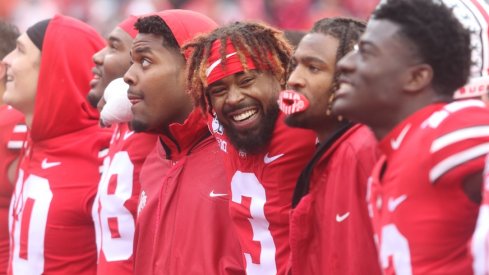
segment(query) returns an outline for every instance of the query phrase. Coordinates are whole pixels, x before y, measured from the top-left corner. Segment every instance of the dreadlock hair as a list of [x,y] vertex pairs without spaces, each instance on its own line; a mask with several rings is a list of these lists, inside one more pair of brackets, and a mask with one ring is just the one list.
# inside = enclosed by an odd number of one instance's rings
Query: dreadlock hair
[[169,27],[161,17],[156,15],[152,15],[150,16],[138,18],[137,22],[133,25],[138,31],[138,32],[142,34],[153,34],[158,36],[162,36],[163,40],[163,45],[180,52],[180,47],[173,33]]
[[19,35],[19,31],[18,30],[15,26],[10,24],[6,22],[0,21],[0,59],[2,59],[16,47],[16,39],[17,39]]
[[[339,42],[336,55],[336,61],[338,61],[354,48],[355,44],[356,45],[365,29],[366,25],[365,22],[360,21],[350,18],[325,18],[318,21],[314,23],[313,27],[309,33],[319,33],[331,36],[337,39]],[[335,73],[331,90],[335,92],[338,88],[338,84],[337,80],[339,76],[339,71],[335,69]]]
[[440,94],[452,97],[456,89],[464,85],[467,81],[470,73],[471,59],[470,32],[464,28],[454,15],[452,10],[439,1],[428,0],[387,0],[385,4],[381,4],[372,14],[372,19],[379,20],[388,20],[398,25],[400,29],[399,34],[413,44],[416,52],[421,61],[431,66],[433,70],[433,86],[436,92]]
[[255,65],[257,70],[265,70],[269,71],[280,81],[285,83],[287,66],[291,53],[291,47],[287,42],[282,32],[266,25],[260,23],[242,22],[237,22],[218,28],[206,35],[202,35],[197,37],[192,41],[183,46],[183,51],[187,52],[191,52],[187,69],[187,87],[188,91],[192,96],[196,106],[200,106],[204,112],[210,111],[210,101],[204,92],[208,85],[205,72],[207,68],[212,46],[215,40],[220,40],[221,43],[220,52],[223,67],[226,59],[226,44],[229,39],[235,49],[243,67],[247,72],[248,68],[246,61],[246,56],[249,56]]

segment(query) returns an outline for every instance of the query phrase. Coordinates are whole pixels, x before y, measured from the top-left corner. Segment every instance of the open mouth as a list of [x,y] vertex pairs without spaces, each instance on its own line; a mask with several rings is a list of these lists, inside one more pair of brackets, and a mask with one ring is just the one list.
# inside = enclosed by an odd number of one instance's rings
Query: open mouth
[[250,109],[243,112],[236,114],[235,114],[231,116],[234,121],[237,122],[242,122],[251,118],[257,114],[258,112],[258,110],[256,109]]
[[347,90],[348,90],[352,89],[352,85],[349,83],[345,82],[341,82],[339,87],[335,92],[335,99],[336,99],[347,92]]
[[303,95],[293,90],[287,90],[280,92],[278,101],[277,101],[280,109],[284,114],[289,115],[305,111],[309,106],[309,100]]
[[13,81],[13,76],[8,74],[6,76],[6,81],[9,82]]

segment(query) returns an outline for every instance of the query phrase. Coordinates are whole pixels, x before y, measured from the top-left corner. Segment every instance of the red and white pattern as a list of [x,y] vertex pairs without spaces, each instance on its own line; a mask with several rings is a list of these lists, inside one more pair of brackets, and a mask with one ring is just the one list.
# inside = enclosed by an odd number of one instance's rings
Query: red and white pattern
[[99,183],[97,195],[94,202],[92,213],[95,226],[98,254],[98,263],[97,270],[98,274],[133,274],[133,244],[138,201],[140,190],[139,175],[142,165],[148,154],[154,147],[157,137],[156,135],[141,133],[136,134],[130,130],[127,123],[118,123],[115,127],[110,146],[104,161],[102,177]]
[[473,267],[474,269],[474,273],[479,275],[489,274],[489,154],[486,158],[486,163],[484,173],[484,184],[482,192],[483,198],[481,206],[479,210],[479,214],[476,229],[474,233],[473,238],[471,243],[471,247],[474,259]]
[[10,182],[8,176],[9,170],[15,169],[17,167],[11,167],[16,159],[19,158],[21,150],[23,147],[27,131],[27,127],[24,123],[24,117],[21,113],[7,105],[0,106],[0,274],[6,274],[9,256],[8,214],[8,211],[13,190],[14,183]]
[[481,172],[484,166],[484,157],[489,151],[489,112],[480,101],[471,100],[445,104],[434,104],[420,110],[402,122],[381,141],[380,146],[385,155],[374,168],[369,201],[369,208],[379,246],[380,261],[385,274],[472,274],[472,259],[467,245],[474,230],[479,206],[471,201],[464,192],[463,183],[467,176]]
[[291,208],[292,196],[298,176],[315,150],[316,136],[314,132],[300,129],[290,128],[283,123],[284,118],[282,113],[277,119],[271,143],[262,153],[252,155],[237,151],[229,143],[214,118],[210,127],[226,157],[228,174],[231,179],[231,187],[232,199],[230,203],[230,214],[240,239],[247,275],[285,274],[287,263],[290,257],[289,234],[289,212]]

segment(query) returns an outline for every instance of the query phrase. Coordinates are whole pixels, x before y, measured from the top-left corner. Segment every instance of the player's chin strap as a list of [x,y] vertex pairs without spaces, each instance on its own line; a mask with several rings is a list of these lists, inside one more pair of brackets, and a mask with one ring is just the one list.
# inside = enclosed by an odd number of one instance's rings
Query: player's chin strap
[[[295,208],[303,197],[308,194],[309,190],[310,180],[311,175],[316,163],[331,146],[345,133],[355,124],[350,122],[345,121],[336,132],[329,137],[323,144],[320,144],[312,158],[301,173],[297,181],[292,200],[292,208]],[[330,157],[333,154],[329,154]],[[327,160],[329,160],[329,156]]]

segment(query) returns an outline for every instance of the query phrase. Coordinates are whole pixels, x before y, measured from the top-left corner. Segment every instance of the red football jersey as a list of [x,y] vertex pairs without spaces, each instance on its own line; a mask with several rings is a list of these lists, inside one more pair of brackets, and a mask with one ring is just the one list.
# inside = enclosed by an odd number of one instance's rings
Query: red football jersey
[[127,123],[118,123],[115,127],[107,155],[104,160],[103,171],[92,211],[95,227],[98,255],[97,274],[133,274],[133,246],[136,216],[140,190],[139,175],[142,165],[148,154],[154,147],[157,137],[156,135],[141,133],[134,133],[129,127]]
[[473,266],[475,274],[489,274],[489,154],[486,158],[486,163],[484,173],[484,184],[482,193],[483,195],[483,200],[480,208],[479,213],[476,229],[474,233],[473,238],[471,243],[471,247],[474,259]]
[[93,28],[82,22],[69,17],[57,15],[50,20],[45,33],[32,120],[29,126],[28,135],[9,211],[10,246],[9,274],[75,274],[80,275],[95,274],[97,257],[94,226],[91,211],[99,180],[102,160],[98,155],[101,149],[108,147],[111,133],[98,127],[98,112],[87,103],[86,96],[89,90],[89,80],[93,77],[90,70],[93,65],[91,58],[104,44],[103,40]]
[[14,184],[9,181],[8,176],[8,170],[13,161],[19,157],[26,135],[27,127],[24,123],[24,118],[23,114],[9,106],[3,104],[0,108],[0,274],[6,274],[7,270],[7,265],[9,257],[8,213],[8,211]]
[[313,131],[287,127],[284,122],[284,116],[282,112],[277,119],[271,142],[262,153],[252,155],[237,151],[229,142],[223,134],[222,128],[216,118],[212,122],[212,131],[225,155],[227,162],[227,173],[231,180],[231,190],[230,213],[234,225],[237,230],[241,245],[247,274],[252,275],[279,274],[285,274],[290,254],[289,239],[289,212],[291,208],[291,200],[298,176],[315,150],[316,136]]
[[445,104],[441,103],[430,105],[418,111],[396,126],[380,143],[381,149],[386,155],[376,164],[372,175],[369,211],[373,218],[373,224],[379,243],[379,257],[385,274],[472,274],[472,259],[467,245],[474,230],[479,206],[470,200],[464,192],[462,183],[466,176],[482,171],[484,164],[484,157],[489,151],[489,135],[487,131],[489,123],[489,112],[480,101],[471,100]]

